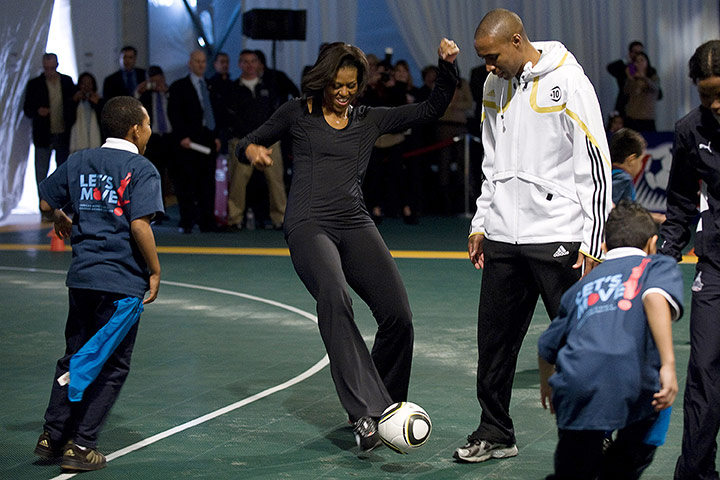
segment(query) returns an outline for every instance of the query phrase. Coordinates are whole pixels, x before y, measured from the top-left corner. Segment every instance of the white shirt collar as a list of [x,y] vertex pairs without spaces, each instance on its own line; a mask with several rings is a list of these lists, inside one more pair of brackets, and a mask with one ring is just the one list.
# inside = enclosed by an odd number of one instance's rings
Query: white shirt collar
[[620,258],[631,256],[647,256],[647,253],[643,250],[639,248],[635,247],[617,247],[607,252],[605,258],[606,260],[610,260]]
[[139,154],[139,151],[136,145],[124,139],[117,138],[113,137],[109,137],[106,141],[100,148],[110,148],[127,151],[132,153]]

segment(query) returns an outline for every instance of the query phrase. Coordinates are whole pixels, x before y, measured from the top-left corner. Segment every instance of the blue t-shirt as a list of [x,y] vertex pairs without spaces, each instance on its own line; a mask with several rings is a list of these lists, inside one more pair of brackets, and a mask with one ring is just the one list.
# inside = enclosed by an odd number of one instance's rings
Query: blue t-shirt
[[160,176],[156,168],[143,156],[128,151],[112,148],[97,148],[75,152],[52,175],[39,184],[39,196],[55,209],[69,206],[73,214],[71,241],[73,255],[66,282],[67,287],[115,292],[142,298],[147,290],[149,273],[143,257],[131,235],[130,224],[133,220],[163,211]]
[[615,430],[647,417],[655,411],[651,405],[653,394],[660,390],[659,378],[660,358],[647,322],[642,299],[645,294],[652,292],[662,293],[668,299],[675,320],[682,314],[682,277],[676,263],[672,258],[661,255],[644,256],[641,250],[633,248],[618,248],[608,252],[608,259],[569,289],[562,297],[559,313],[539,339],[539,356],[556,366],[556,373],[551,376],[549,382],[553,390],[552,399],[559,428],[571,430]]
[[627,199],[635,201],[636,193],[632,178],[630,174],[624,170],[619,168],[613,168],[612,173],[612,202],[617,205],[621,199]]

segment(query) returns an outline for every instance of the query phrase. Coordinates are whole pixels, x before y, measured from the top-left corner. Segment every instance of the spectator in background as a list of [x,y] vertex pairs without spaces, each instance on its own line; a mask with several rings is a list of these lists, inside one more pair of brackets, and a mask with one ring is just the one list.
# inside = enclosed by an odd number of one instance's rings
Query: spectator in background
[[[489,74],[487,67],[483,61],[483,64],[475,67],[471,71],[469,85],[475,106],[474,112],[475,122],[478,126],[478,129],[481,121],[482,111],[483,90],[485,82]],[[473,132],[474,135],[479,135],[479,128],[477,133]]]
[[[240,230],[244,221],[247,202],[247,188],[255,168],[251,165],[239,162],[235,152],[239,139],[250,133],[264,123],[284,101],[276,90],[274,83],[266,83],[265,78],[259,76],[260,62],[255,51],[243,50],[239,57],[239,66],[243,72],[234,84],[232,103],[232,109],[235,113],[234,123],[231,128],[232,134],[229,147],[230,160],[228,167],[228,225],[231,230]],[[273,229],[282,228],[287,200],[283,176],[283,163],[279,141],[271,146],[273,163],[262,170],[267,183],[269,198],[269,214]]]
[[[175,152],[171,125],[168,115],[168,88],[162,68],[154,64],[148,68],[148,80],[139,85],[138,92],[142,92],[139,99],[149,114],[152,130],[152,134],[148,142],[144,156],[150,160],[157,169],[161,177],[162,193],[164,205],[166,204],[166,200],[172,190],[170,179],[176,173],[169,170],[174,167],[173,157]],[[166,213],[156,215],[154,222],[158,224],[168,219]]]
[[213,65],[215,72],[207,81],[213,96],[213,104],[216,108],[215,115],[218,134],[221,141],[221,146],[220,153],[227,154],[228,150],[228,141],[230,137],[230,129],[233,122],[235,113],[231,107],[232,97],[234,85],[229,74],[230,62],[228,54],[224,52],[219,52],[216,56]]
[[457,212],[458,198],[457,193],[462,191],[462,173],[464,169],[464,141],[453,141],[457,137],[462,138],[467,132],[467,112],[471,111],[473,106],[472,94],[466,79],[460,78],[452,100],[444,115],[438,120],[436,135],[436,142],[451,141],[452,143],[439,150],[438,161],[439,172],[438,179],[442,214],[451,214]]
[[613,204],[617,205],[621,199],[626,199],[631,201],[635,201],[635,194],[634,179],[641,171],[643,167],[643,158],[646,146],[646,141],[639,133],[634,130],[628,128],[624,128],[617,131],[610,139],[609,147],[611,159],[613,167],[612,172],[612,198]]
[[83,72],[78,78],[78,89],[73,98],[76,103],[76,119],[71,129],[70,136],[70,153],[83,149],[90,148],[96,148],[102,145],[102,137],[100,125],[100,119],[102,108],[104,103],[97,92],[97,83],[95,77],[88,72]]
[[656,132],[655,121],[655,106],[659,98],[659,79],[655,70],[651,65],[646,53],[640,52],[635,57],[634,63],[626,68],[627,78],[623,89],[627,96],[627,102],[625,106],[625,126],[640,131]]
[[103,85],[103,96],[106,101],[114,97],[123,95],[134,96],[137,88],[146,78],[146,73],[144,69],[136,68],[137,50],[134,46],[126,46],[121,49],[119,60],[121,69],[105,78]]
[[621,117],[625,118],[625,106],[627,102],[627,95],[624,88],[628,76],[626,70],[633,64],[638,53],[644,52],[644,46],[642,42],[635,40],[628,45],[628,60],[627,64],[623,59],[616,60],[607,65],[606,69],[615,79],[618,86],[618,93],[615,105],[615,110],[619,113]]
[[42,58],[43,73],[39,76],[30,80],[27,85],[23,107],[25,115],[32,119],[32,133],[35,150],[35,171],[37,185],[47,177],[52,150],[55,150],[55,158],[57,167],[65,162],[69,154],[69,138],[71,128],[75,121],[75,114],[76,106],[73,99],[76,89],[74,82],[69,76],[57,72],[58,60],[55,53],[45,53]]
[[[381,223],[386,213],[396,217],[400,191],[400,156],[403,150],[402,144],[405,140],[404,132],[395,132],[382,135],[378,138],[374,145],[363,184],[363,190],[366,204],[375,223]],[[359,98],[358,103],[374,107],[395,107],[407,104],[406,85],[397,88],[392,66],[388,59],[384,59],[377,64],[374,70],[370,69],[367,91]]]
[[[418,225],[422,199],[423,165],[418,156],[404,158],[403,154],[423,145],[417,133],[424,131],[425,123],[411,128],[409,134],[405,135],[405,140],[399,147],[399,151],[392,169],[393,175],[391,180],[399,194],[395,196],[398,203],[402,206],[401,213],[404,223],[411,225]],[[407,104],[418,103],[418,88],[413,83],[408,62],[404,60],[398,60],[393,67],[393,73],[395,84],[393,88],[398,91],[397,96],[404,94]]]
[[624,127],[624,120],[622,116],[616,111],[612,111],[608,119],[607,131],[609,135],[613,134]]
[[417,93],[417,102],[423,101],[427,98],[434,87],[438,74],[438,68],[433,65],[428,65],[421,70],[421,74],[423,81],[423,85],[419,89]]
[[276,91],[281,102],[282,103],[290,99],[296,98],[300,96],[300,91],[291,79],[283,71],[272,69],[267,66],[265,54],[260,50],[254,50],[259,62],[258,76],[262,78],[265,84],[273,84]]
[[191,233],[196,223],[202,232],[211,232],[217,230],[214,214],[216,156],[221,146],[217,133],[212,96],[204,76],[207,64],[207,57],[203,50],[194,50],[190,55],[188,66],[190,71],[189,75],[176,81],[169,87],[168,114],[172,127],[176,155],[175,162],[175,189],[180,211],[179,232],[187,234]]

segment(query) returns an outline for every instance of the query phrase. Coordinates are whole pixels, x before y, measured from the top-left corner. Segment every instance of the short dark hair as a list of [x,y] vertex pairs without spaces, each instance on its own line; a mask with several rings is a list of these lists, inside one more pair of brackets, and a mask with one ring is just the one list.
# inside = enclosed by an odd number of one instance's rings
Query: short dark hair
[[605,242],[608,250],[620,247],[631,247],[644,248],[647,243],[648,239],[657,234],[657,226],[649,212],[641,204],[623,198],[611,211],[605,225]]
[[122,47],[120,51],[122,53],[126,51],[133,51],[133,52],[137,57],[137,49],[133,46],[129,45],[125,45],[127,46]]
[[78,76],[78,80],[77,84],[79,89],[80,82],[83,78],[87,77],[90,78],[92,85],[92,90],[93,92],[97,92],[97,82],[95,78],[91,73],[86,71],[82,73]]
[[641,156],[647,144],[643,136],[635,130],[628,128],[621,128],[611,136],[609,146],[610,150],[611,160],[613,164],[620,164],[624,163],[627,157],[633,154]]
[[689,76],[696,84],[698,80],[703,80],[712,76],[720,76],[720,40],[711,40],[699,46],[695,51],[689,61]]
[[644,48],[644,44],[641,42],[637,40],[633,40],[635,41],[630,42],[628,46],[628,51],[632,51],[633,47],[638,46],[639,46]]
[[55,53],[47,52],[45,54],[44,52],[42,59],[45,60],[49,58],[53,58],[57,62],[58,59],[56,54]]
[[321,95],[326,86],[333,84],[338,71],[344,67],[352,67],[357,68],[358,95],[362,94],[367,84],[369,67],[366,56],[358,47],[341,42],[335,42],[328,45],[322,50],[313,66],[303,77],[301,83],[301,88],[304,93],[310,96]]
[[243,57],[241,56],[249,54],[253,55],[257,57],[257,52],[256,50],[248,49],[244,49],[239,53],[239,57],[237,58]]
[[161,67],[157,65],[153,65],[148,68],[148,77],[152,77],[156,75],[164,75],[164,73]]
[[143,106],[141,102],[133,97],[127,96],[118,96],[107,101],[101,112],[101,124],[102,130],[106,138],[111,137],[124,139],[131,128],[135,125],[142,125],[144,118]]
[[433,71],[438,75],[439,74],[439,70],[437,66],[433,65],[427,65],[422,69],[421,74],[423,80],[426,78],[427,74]]
[[263,51],[258,49],[259,50],[254,50],[254,52],[256,55],[259,61],[263,66],[267,66],[266,59],[266,57]]

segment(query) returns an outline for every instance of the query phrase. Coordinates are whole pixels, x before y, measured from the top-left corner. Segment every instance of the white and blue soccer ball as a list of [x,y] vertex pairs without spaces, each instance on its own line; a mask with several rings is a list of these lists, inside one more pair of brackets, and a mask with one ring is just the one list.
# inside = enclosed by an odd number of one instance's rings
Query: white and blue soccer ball
[[411,402],[392,403],[382,414],[378,423],[378,431],[384,444],[397,453],[408,454],[426,443],[432,431],[432,424],[429,416],[423,408]]

